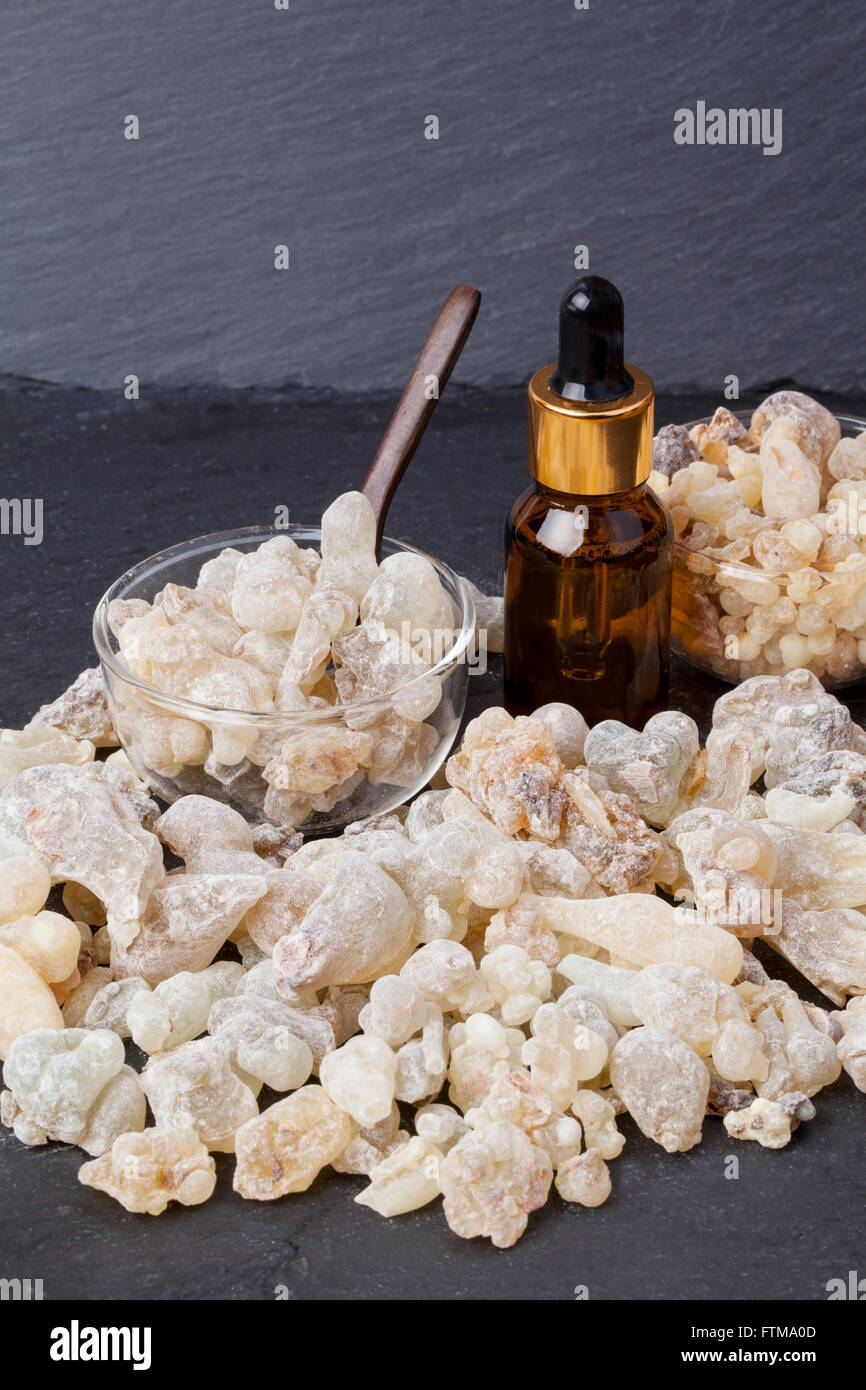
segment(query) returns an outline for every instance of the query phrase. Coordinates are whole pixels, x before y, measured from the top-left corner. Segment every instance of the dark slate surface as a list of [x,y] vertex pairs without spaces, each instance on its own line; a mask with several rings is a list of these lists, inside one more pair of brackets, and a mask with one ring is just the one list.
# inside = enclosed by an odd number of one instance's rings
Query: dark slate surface
[[[210,0],[206,6],[139,0],[134,4],[94,4],[92,0],[5,0],[0,66],[4,268],[0,363],[16,374],[119,389],[126,373],[165,383],[308,384],[353,390],[397,386],[448,289],[462,280],[480,286],[487,300],[457,378],[470,384],[516,384],[552,355],[554,305],[573,274],[574,246],[589,246],[590,268],[618,280],[627,296],[629,356],[663,384],[719,389],[728,372],[753,385],[790,373],[812,385],[847,391],[866,384],[861,344],[866,328],[860,199],[866,7],[801,1],[592,0],[579,12],[571,0],[377,0],[293,0],[280,12],[271,0]],[[676,146],[673,113],[700,101],[708,106],[782,109],[783,152],[766,158],[759,147]],[[274,271],[276,244],[290,246],[290,270]],[[140,118],[139,141],[122,136],[127,114]],[[427,115],[440,119],[439,140],[423,138]]]
[[[218,1156],[219,1193],[201,1209],[137,1217],[75,1182],[81,1151],[57,1145],[30,1151],[0,1130],[0,1181],[5,1209],[0,1231],[0,1277],[43,1278],[47,1299],[271,1299],[281,1284],[297,1299],[571,1299],[576,1285],[587,1285],[592,1299],[822,1299],[828,1279],[866,1268],[862,1213],[866,1192],[866,1105],[847,1079],[818,1099],[818,1118],[781,1154],[739,1144],[740,1179],[725,1179],[725,1159],[734,1149],[717,1121],[707,1122],[705,1143],[686,1156],[668,1157],[625,1120],[626,1149],[613,1166],[614,1194],[594,1213],[567,1207],[556,1197],[532,1219],[528,1235],[508,1253],[452,1236],[435,1206],[390,1224],[351,1203],[364,1180],[325,1174],[309,1193],[272,1204],[244,1203],[231,1192],[232,1159]],[[288,504],[297,519],[315,518],[334,492],[361,481],[392,400],[248,392],[161,393],[135,406],[95,393],[8,382],[0,393],[0,470],[5,496],[43,496],[46,532],[42,547],[25,548],[20,539],[0,537],[0,584],[4,637],[1,723],[17,726],[91,660],[89,614],[103,589],[128,565],[162,546],[205,531],[270,520],[274,506]],[[431,549],[484,584],[498,580],[502,515],[523,483],[523,394],[453,391],[446,397],[395,503],[392,532]],[[673,701],[703,722],[722,686],[679,665],[674,672]],[[657,421],[693,419],[714,408],[713,397],[660,399]],[[470,682],[473,710],[497,699],[500,672]],[[827,400],[836,409],[863,410],[859,401]],[[866,714],[861,690],[854,706],[862,722]]]

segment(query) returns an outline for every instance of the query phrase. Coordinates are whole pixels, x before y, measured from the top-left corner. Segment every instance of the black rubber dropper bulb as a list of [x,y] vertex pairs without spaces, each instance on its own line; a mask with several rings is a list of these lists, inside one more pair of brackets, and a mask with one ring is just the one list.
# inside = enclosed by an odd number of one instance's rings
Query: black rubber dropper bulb
[[634,389],[634,380],[626,368],[623,355],[624,309],[622,296],[613,283],[599,276],[582,276],[571,285],[561,303],[559,315],[559,350],[557,366],[549,382],[551,391],[568,400],[598,403],[616,400],[629,394]]

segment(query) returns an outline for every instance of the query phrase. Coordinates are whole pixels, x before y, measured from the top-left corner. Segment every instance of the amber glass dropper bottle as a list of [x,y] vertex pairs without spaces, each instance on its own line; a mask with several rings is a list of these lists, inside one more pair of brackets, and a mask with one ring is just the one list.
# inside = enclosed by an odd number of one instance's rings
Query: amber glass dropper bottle
[[614,285],[599,276],[584,276],[569,288],[559,310],[559,361],[539,369],[529,384],[529,469],[534,481],[513,507],[506,529],[505,701],[512,714],[525,714],[553,700],[575,705],[590,724],[613,718],[638,728],[667,704],[671,589],[672,531],[667,512],[646,484],[652,467],[653,389],[650,378],[623,358],[623,299]]

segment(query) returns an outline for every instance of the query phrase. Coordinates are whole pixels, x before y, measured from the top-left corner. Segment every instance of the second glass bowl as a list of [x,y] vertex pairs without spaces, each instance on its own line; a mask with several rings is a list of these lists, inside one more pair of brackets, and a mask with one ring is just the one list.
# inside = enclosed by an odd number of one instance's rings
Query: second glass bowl
[[[755,564],[719,560],[679,539],[674,544],[672,631],[672,649],[699,669],[733,685],[754,675],[782,675],[800,665],[812,670],[829,690],[861,682],[866,674],[866,568],[821,571],[810,565],[775,573]],[[746,617],[781,600],[790,600],[791,619],[764,641],[742,643],[748,632],[726,634],[718,624],[727,617]],[[816,636],[812,644],[820,650],[806,650],[810,624],[817,624],[823,609],[832,620],[833,613],[845,614],[845,620],[855,622],[863,610],[860,627],[838,628],[832,645]],[[866,419],[837,415],[843,439],[866,431]],[[866,557],[866,513],[861,516],[860,550]],[[748,426],[752,412],[733,412]],[[689,423],[686,428],[709,423],[709,419]]]

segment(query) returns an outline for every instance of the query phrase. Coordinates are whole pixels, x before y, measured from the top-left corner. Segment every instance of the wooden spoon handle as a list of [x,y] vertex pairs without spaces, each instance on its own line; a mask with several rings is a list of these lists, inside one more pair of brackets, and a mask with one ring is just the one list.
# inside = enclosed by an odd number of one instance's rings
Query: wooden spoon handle
[[388,510],[397,487],[420,442],[421,438],[469,335],[479,309],[481,298],[480,291],[461,284],[452,291],[439,314],[378,448],[362,490],[372,504],[377,520],[377,551],[381,540]]

